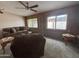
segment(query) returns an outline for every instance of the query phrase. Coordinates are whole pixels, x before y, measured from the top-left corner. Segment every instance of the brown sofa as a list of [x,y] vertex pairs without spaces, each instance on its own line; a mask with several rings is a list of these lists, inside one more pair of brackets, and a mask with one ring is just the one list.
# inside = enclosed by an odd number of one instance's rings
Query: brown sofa
[[36,58],[40,57],[44,55],[44,51],[45,41],[46,41],[42,35],[36,33],[32,33],[32,34],[23,35],[15,37],[15,38],[12,44],[11,45],[10,50],[11,48],[12,53],[15,58]]
[[14,36],[18,34],[25,33],[27,33],[27,29],[24,27],[11,27],[7,28],[3,28],[2,31],[2,36],[5,37],[10,36]]

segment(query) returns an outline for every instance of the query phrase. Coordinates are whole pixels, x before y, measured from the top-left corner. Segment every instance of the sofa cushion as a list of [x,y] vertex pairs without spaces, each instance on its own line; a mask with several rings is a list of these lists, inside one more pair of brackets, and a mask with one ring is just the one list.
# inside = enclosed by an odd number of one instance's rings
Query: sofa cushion
[[17,32],[15,28],[12,28],[13,33],[16,33]]
[[2,32],[2,30],[0,30],[0,39],[3,37]]
[[20,31],[19,27],[14,27],[16,31]]
[[25,27],[19,27],[19,29],[20,31],[25,30]]
[[10,28],[3,28],[4,33],[5,32],[9,32],[10,34]]

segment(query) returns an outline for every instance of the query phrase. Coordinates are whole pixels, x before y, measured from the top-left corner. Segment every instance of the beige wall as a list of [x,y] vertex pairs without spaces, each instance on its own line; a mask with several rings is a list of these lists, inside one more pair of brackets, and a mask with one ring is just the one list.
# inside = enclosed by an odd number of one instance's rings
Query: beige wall
[[5,14],[0,14],[0,29],[10,27],[25,26],[25,24],[23,18],[23,17],[12,14],[8,13],[3,13]]

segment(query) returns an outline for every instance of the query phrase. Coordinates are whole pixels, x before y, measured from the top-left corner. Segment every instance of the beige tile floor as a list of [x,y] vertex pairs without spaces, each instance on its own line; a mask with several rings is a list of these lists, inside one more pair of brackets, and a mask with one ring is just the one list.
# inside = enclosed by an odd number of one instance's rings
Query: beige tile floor
[[45,52],[44,56],[43,57],[47,58],[45,57],[52,58],[78,58],[79,57],[79,53],[75,50],[74,51],[74,47],[70,45],[65,45],[64,42],[58,41],[53,39],[47,38],[46,39]]

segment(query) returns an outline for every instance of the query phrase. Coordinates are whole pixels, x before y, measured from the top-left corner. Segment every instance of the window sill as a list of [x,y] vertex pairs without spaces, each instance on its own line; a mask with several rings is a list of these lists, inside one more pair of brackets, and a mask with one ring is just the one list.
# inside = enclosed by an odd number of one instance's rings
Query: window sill
[[66,31],[68,29],[45,29],[48,30],[59,31]]

